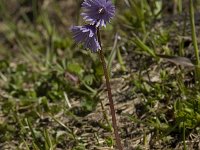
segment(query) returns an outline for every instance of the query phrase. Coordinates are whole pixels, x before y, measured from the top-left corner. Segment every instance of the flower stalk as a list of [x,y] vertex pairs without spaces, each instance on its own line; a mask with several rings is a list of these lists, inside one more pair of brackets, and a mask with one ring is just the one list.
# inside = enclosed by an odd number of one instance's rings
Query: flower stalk
[[75,42],[83,44],[84,48],[89,49],[93,52],[98,52],[103,68],[104,74],[106,80],[106,84],[108,95],[109,103],[112,119],[112,126],[114,130],[114,133],[116,141],[117,149],[119,150],[123,150],[121,143],[120,137],[118,133],[117,121],[116,118],[114,104],[113,102],[111,88],[109,78],[108,71],[105,60],[102,50],[100,34],[99,29],[101,27],[106,27],[106,24],[110,22],[110,21],[114,16],[115,10],[115,6],[113,5],[111,0],[84,0],[82,4],[83,9],[83,13],[81,13],[81,14],[86,22],[89,22],[89,24],[81,26],[73,26],[71,29]]
[[102,64],[104,75],[106,80],[106,84],[108,95],[110,109],[112,120],[112,124],[114,131],[115,138],[117,146],[117,149],[122,150],[123,150],[120,137],[118,133],[118,129],[116,117],[114,103],[112,97],[111,87],[109,77],[107,68],[103,53],[102,48],[100,35],[99,28],[97,30],[97,37],[99,44],[101,48],[102,49],[98,51],[99,57]]

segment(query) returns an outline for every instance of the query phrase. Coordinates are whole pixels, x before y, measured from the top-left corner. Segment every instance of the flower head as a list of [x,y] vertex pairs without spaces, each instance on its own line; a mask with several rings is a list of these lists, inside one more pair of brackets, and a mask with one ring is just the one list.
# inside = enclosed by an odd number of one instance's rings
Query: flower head
[[97,51],[102,48],[100,48],[100,45],[96,37],[96,27],[92,25],[86,25],[82,26],[75,26],[71,28],[71,29],[73,36],[74,40],[78,43],[83,43],[85,49],[86,48],[87,48],[93,51],[93,52],[97,52]]
[[97,25],[95,26],[97,27],[101,26],[100,27],[104,26],[105,27],[107,22],[109,22],[113,17],[115,12],[115,8],[111,1],[112,0],[84,0],[83,4],[82,2],[82,6],[84,10],[84,11],[81,15],[85,18],[83,19],[89,22],[93,25]]

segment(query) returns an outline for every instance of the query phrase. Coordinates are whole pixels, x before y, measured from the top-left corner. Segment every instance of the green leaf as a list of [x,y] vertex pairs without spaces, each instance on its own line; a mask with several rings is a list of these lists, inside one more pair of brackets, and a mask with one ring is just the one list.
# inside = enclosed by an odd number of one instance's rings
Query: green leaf
[[67,65],[67,69],[68,71],[77,75],[81,77],[83,76],[84,71],[80,64],[76,63],[68,63]]

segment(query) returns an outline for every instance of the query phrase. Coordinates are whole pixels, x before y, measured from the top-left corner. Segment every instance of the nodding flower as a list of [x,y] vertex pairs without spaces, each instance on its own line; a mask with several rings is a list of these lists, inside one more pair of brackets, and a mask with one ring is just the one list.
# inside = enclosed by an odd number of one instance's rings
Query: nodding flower
[[89,49],[93,51],[91,52],[96,52],[101,49],[100,46],[99,42],[98,42],[96,34],[97,30],[95,26],[93,25],[86,25],[82,26],[73,26],[71,29],[73,36],[74,40],[78,43],[82,43],[84,47],[84,48],[88,48]]
[[114,17],[115,9],[114,5],[112,4],[111,0],[84,0],[83,4],[82,2],[83,12],[81,15],[82,15],[84,20],[87,22],[89,22],[89,25],[79,26],[73,26],[71,29],[75,42],[83,44],[84,48],[88,48],[89,49],[93,51],[91,52],[98,52],[98,50],[101,50],[101,47],[98,40],[97,35],[97,28],[102,27],[102,26],[106,27],[106,24]]

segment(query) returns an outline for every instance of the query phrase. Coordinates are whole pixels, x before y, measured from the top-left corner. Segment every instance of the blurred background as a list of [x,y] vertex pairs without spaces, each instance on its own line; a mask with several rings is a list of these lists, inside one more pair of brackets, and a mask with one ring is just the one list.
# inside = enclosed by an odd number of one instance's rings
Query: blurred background
[[[71,26],[85,24],[80,15],[82,0],[0,0],[0,149],[7,149],[11,150],[22,149],[72,149],[76,150],[89,149],[111,149],[114,144],[112,136],[112,131],[107,121],[103,116],[100,101],[105,105],[105,109],[109,110],[102,69],[97,55],[74,43],[70,31]],[[181,149],[186,145],[191,149],[198,149],[200,113],[198,108],[200,104],[200,93],[194,82],[194,71],[189,68],[185,70],[170,63],[161,61],[156,54],[167,55],[169,61],[182,66],[183,62],[176,59],[177,56],[185,57],[189,65],[193,66],[195,59],[192,43],[189,10],[189,0],[113,0],[116,10],[116,15],[109,25],[101,30],[102,41],[111,80],[121,135],[125,149],[161,149],[174,148]],[[200,37],[200,0],[193,0],[195,14],[194,16],[198,46]],[[187,139],[188,143],[182,144]]]

